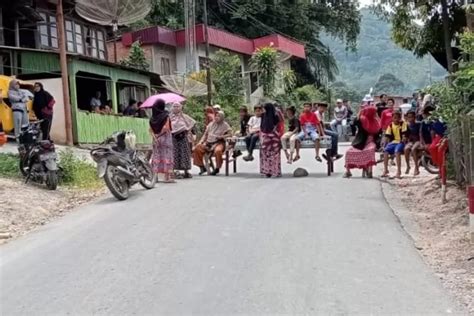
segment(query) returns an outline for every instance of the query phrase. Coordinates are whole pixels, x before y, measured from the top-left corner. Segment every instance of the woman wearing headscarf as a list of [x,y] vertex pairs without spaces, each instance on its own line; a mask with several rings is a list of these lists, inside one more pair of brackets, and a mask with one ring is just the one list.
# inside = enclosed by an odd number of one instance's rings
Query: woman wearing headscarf
[[44,90],[42,83],[36,82],[34,87],[34,91],[33,108],[35,115],[39,120],[42,120],[40,127],[41,127],[42,136],[43,140],[50,140],[50,133],[53,117],[53,108],[55,101],[51,94]]
[[16,80],[11,80],[9,86],[8,97],[12,108],[14,120],[14,131],[17,142],[19,142],[19,137],[22,129],[26,129],[29,124],[28,112],[26,103],[28,102],[28,98],[26,94],[20,90],[20,83]]
[[183,113],[183,105],[179,103],[173,103],[170,117],[172,130],[174,154],[174,170],[180,170],[184,171],[184,178],[193,178],[189,172],[191,168],[191,161],[192,151],[189,144],[192,137],[191,132],[196,123],[191,117]]
[[218,111],[214,119],[207,127],[205,132],[197,146],[194,148],[193,157],[194,164],[200,168],[200,175],[204,174],[207,171],[204,165],[204,155],[209,152],[213,152],[214,156],[216,159],[216,167],[211,174],[215,176],[219,173],[223,163],[223,155],[225,148],[225,139],[232,136],[232,130],[229,124],[225,120],[225,116],[223,111]]
[[161,173],[165,175],[165,183],[172,183],[176,182],[172,178],[173,164],[174,166],[173,155],[173,144],[171,130],[171,122],[168,113],[165,109],[165,102],[159,98],[152,107],[152,116],[150,120],[150,132],[153,138],[152,166],[155,173]]
[[276,109],[272,103],[267,103],[263,106],[265,111],[262,117],[260,133],[260,174],[267,177],[277,177],[281,176],[281,166],[280,149],[281,143],[278,131],[278,126],[280,122],[280,118]]
[[346,172],[343,176],[347,178],[352,177],[351,169],[358,168],[363,170],[363,176],[367,175],[370,178],[372,178],[372,168],[376,163],[375,155],[376,147],[375,142],[381,128],[380,120],[377,114],[377,108],[374,106],[367,106],[359,112],[358,118],[354,122],[358,128],[358,131],[352,144],[352,147],[346,152],[345,159],[345,164]]

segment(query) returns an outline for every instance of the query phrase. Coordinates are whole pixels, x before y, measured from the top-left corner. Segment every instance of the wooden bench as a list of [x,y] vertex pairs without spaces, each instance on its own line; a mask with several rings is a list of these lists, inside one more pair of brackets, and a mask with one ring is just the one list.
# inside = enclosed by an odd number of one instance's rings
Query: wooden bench
[[[238,157],[234,157],[238,150],[242,152],[246,150],[245,137],[233,137],[226,140],[226,146],[224,154],[225,175],[229,177],[230,169],[230,165],[232,162],[233,173],[237,173],[237,163]],[[330,176],[334,171],[334,161],[330,152],[331,144],[331,139],[329,136],[325,136],[320,139],[320,149],[326,149],[326,154],[328,158],[327,163],[327,175]],[[300,142],[300,149],[309,148],[314,148],[314,142],[310,139],[306,139]],[[205,156],[205,164],[208,171],[212,168],[213,164],[211,158],[211,154]],[[256,149],[259,149],[259,144],[257,144]]]

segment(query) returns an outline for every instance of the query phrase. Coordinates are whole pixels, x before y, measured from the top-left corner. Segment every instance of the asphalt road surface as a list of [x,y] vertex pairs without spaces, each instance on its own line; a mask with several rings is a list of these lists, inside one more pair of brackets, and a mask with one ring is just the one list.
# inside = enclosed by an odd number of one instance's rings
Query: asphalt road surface
[[186,315],[274,314],[341,315],[368,314],[378,315],[453,314],[459,313],[453,302],[424,263],[383,198],[378,180],[342,179],[342,161],[336,167],[337,174],[326,177],[324,165],[315,162],[312,151],[304,151],[303,161],[298,164],[307,168],[311,175],[306,178],[292,178],[289,173],[296,167],[284,165],[284,178],[263,180],[258,174],[258,163],[240,163],[240,173],[231,177],[197,177],[174,184],[161,184],[151,191],[136,190],[128,201],[119,202],[110,197],[84,207],[22,238],[0,247],[0,299],[2,315]]

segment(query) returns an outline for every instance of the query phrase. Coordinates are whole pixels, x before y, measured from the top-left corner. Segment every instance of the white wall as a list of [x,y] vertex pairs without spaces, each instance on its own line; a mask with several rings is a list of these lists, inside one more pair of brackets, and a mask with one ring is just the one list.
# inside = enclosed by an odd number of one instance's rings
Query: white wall
[[50,93],[54,98],[56,102],[54,106],[53,122],[51,130],[51,139],[56,143],[61,144],[65,144],[66,142],[65,114],[62,90],[62,83],[61,78],[57,78],[53,79],[45,79],[37,80],[44,85],[44,89]]

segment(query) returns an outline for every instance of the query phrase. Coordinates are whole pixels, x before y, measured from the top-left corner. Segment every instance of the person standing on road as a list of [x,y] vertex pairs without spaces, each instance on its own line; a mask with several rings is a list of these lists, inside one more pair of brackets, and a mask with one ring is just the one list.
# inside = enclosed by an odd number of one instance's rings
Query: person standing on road
[[174,170],[184,171],[184,178],[192,178],[192,176],[189,172],[192,166],[192,152],[190,144],[190,140],[192,139],[192,131],[196,123],[191,117],[183,113],[183,105],[179,103],[174,103],[172,106],[172,111],[170,115],[173,139],[174,161]]
[[376,166],[375,154],[376,148],[375,139],[378,135],[381,128],[380,121],[377,114],[377,108],[373,106],[368,106],[359,112],[358,118],[354,121],[358,128],[358,131],[352,143],[352,147],[346,152],[345,161],[345,165],[346,171],[344,175],[345,178],[349,178],[352,176],[351,169],[358,168],[363,170],[363,176],[367,175],[367,177],[372,178],[373,174],[372,169],[375,164]]
[[34,91],[33,108],[35,115],[38,119],[42,121],[40,125],[43,140],[50,140],[50,132],[52,124],[53,116],[53,108],[55,101],[51,94],[46,91],[43,86],[41,82],[36,82],[34,87]]
[[264,113],[262,117],[260,133],[261,134],[260,141],[260,174],[267,177],[281,177],[281,153],[280,148],[281,144],[280,137],[278,133],[278,125],[280,122],[280,118],[273,103],[266,103],[264,106]]
[[12,80],[9,85],[8,97],[12,107],[14,122],[14,131],[17,142],[19,142],[19,138],[22,130],[27,129],[29,125],[28,111],[26,103],[28,102],[28,98],[26,94],[20,90],[20,83],[16,80]]
[[156,174],[161,173],[165,175],[165,183],[172,183],[176,182],[172,178],[172,173],[174,165],[173,156],[174,156],[171,129],[171,124],[168,112],[165,109],[165,100],[158,99],[153,106],[152,111],[152,116],[150,120],[150,132],[153,138],[152,168]]

